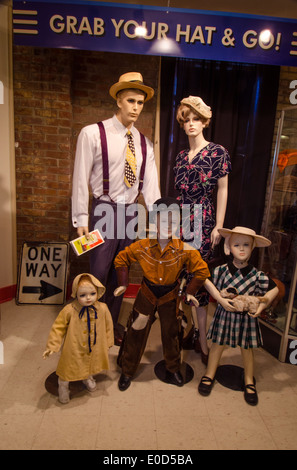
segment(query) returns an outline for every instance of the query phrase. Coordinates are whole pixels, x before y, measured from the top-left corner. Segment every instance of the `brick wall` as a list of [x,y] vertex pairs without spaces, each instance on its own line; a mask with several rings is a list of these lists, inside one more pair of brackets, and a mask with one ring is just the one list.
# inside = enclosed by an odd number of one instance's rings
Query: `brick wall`
[[[156,90],[157,86],[159,58],[123,54],[14,46],[14,87],[17,199],[17,234],[18,254],[24,241],[59,242],[69,241],[77,236],[71,222],[71,185],[76,142],[79,131],[85,125],[111,117],[116,109],[115,101],[108,94],[109,87],[116,82],[121,74],[132,70],[139,71],[143,74],[145,82]],[[156,98],[146,104],[136,126],[148,137],[153,140],[155,116]],[[70,251],[70,277],[88,270],[88,255],[78,258]],[[133,279],[135,283],[138,279],[137,268]]]
[[71,61],[66,51],[58,51],[55,55],[49,50],[24,47],[16,47],[14,55],[15,125],[17,197],[17,234],[19,246],[24,240],[45,241],[64,241],[68,239],[69,196],[71,160],[70,150],[71,146],[72,113],[71,104]]

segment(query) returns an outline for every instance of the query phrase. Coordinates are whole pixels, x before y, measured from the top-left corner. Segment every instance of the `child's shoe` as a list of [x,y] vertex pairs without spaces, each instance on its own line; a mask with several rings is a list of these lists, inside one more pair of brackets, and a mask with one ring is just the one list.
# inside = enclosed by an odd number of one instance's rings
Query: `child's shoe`
[[69,386],[69,382],[67,381],[63,381],[59,376],[58,381],[59,389],[58,387],[59,395],[59,399],[60,403],[65,404],[66,404],[70,401]]
[[211,391],[215,381],[215,379],[212,379],[207,376],[203,376],[201,379],[201,380],[198,387],[198,393],[199,391],[200,395],[205,396],[205,397],[210,395]]
[[97,389],[97,385],[95,379],[91,376],[90,375],[87,379],[83,380],[83,383],[86,387],[88,391],[92,392],[96,390]]
[[255,384],[246,384],[244,390],[244,398],[247,403],[252,406],[256,406],[258,403],[258,395],[256,389]]

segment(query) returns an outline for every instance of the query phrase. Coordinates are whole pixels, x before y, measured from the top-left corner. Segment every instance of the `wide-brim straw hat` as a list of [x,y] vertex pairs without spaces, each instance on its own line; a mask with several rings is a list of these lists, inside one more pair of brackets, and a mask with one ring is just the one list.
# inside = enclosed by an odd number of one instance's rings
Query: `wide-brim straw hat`
[[109,92],[112,97],[116,100],[117,98],[117,94],[121,91],[127,89],[135,89],[143,91],[145,94],[145,102],[151,99],[154,95],[154,89],[144,84],[142,75],[138,72],[129,72],[120,76],[119,81],[111,86]]
[[209,120],[212,116],[212,114],[211,107],[205,104],[201,97],[195,96],[189,95],[191,96],[182,99],[180,103],[181,104],[187,105],[191,107],[200,115],[204,118]]
[[254,243],[253,248],[256,247],[266,247],[271,245],[271,241],[264,237],[260,235],[257,235],[255,231],[251,229],[246,227],[236,226],[236,227],[232,229],[233,230],[224,228],[218,229],[218,231],[225,239],[225,250],[226,254],[230,254],[228,252],[230,238],[232,234],[238,234],[251,236],[254,240]]

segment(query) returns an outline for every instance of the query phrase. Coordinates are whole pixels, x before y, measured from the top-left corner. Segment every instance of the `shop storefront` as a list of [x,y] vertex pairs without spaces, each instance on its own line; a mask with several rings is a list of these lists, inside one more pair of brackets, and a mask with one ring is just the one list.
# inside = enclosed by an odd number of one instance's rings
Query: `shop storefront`
[[[133,68],[141,68],[147,80],[159,93],[139,124],[154,141],[162,191],[165,195],[173,195],[172,167],[174,158],[182,141],[175,118],[176,107],[184,94],[203,95],[215,112],[214,123],[208,135],[228,148],[232,159],[233,173],[230,179],[230,201],[226,218],[226,226],[245,225],[262,232],[274,242],[270,251],[263,253],[257,261],[284,286],[284,294],[271,313],[262,318],[265,348],[282,361],[296,363],[294,349],[297,326],[296,284],[297,280],[296,208],[297,200],[297,144],[295,136],[297,129],[296,89],[297,69],[297,20],[241,14],[97,2],[64,2],[13,1],[14,80],[17,182],[17,226],[19,247],[27,236],[25,231],[30,229],[31,236],[39,241],[67,241],[74,234],[70,222],[69,203],[75,141],[80,127],[111,112],[111,102],[106,98],[108,83],[114,82],[121,73]],[[46,172],[51,176],[46,183]]]

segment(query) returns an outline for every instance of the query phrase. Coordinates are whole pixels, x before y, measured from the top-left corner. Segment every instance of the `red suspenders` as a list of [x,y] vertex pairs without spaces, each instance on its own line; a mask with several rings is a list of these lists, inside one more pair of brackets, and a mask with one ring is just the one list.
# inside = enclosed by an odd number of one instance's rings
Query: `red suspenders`
[[[109,195],[109,173],[108,156],[108,152],[106,134],[104,126],[102,122],[98,122],[99,131],[100,133],[102,153],[103,178],[103,195]],[[142,189],[143,185],[147,153],[147,148],[145,139],[144,134],[140,133],[141,142],[141,146],[143,159],[140,171],[139,179],[138,196]]]

